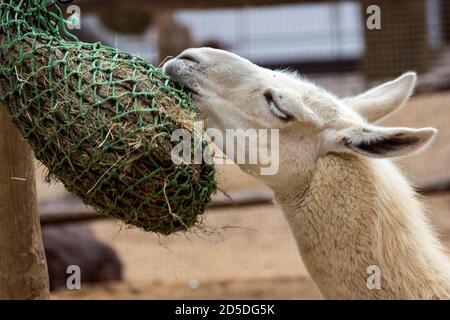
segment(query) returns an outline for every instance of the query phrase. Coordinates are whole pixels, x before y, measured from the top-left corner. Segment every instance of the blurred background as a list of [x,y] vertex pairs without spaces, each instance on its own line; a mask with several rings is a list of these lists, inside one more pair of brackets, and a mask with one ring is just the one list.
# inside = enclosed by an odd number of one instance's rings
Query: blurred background
[[[141,56],[158,65],[187,48],[205,46],[229,50],[265,67],[295,70],[342,97],[359,93],[373,85],[398,76],[405,71],[414,70],[420,74],[417,90],[407,106],[387,119],[383,124],[414,127],[431,126],[439,129],[438,138],[426,152],[396,161],[408,177],[420,190],[431,220],[446,245],[450,245],[450,0],[363,0],[359,1],[231,0],[208,1],[204,0],[136,0],[124,1],[76,0],[71,3],[80,7],[81,29],[74,32],[83,40],[91,42],[97,41]],[[38,193],[44,242],[49,268],[53,297],[65,299],[260,299],[321,299],[320,293],[308,276],[281,212],[272,202],[272,193],[262,184],[243,173],[234,165],[218,166],[218,182],[234,201],[219,192],[205,215],[204,223],[210,232],[197,232],[163,237],[128,228],[116,221],[97,216],[57,184],[48,185],[44,182],[45,169],[36,162],[38,177]],[[82,290],[66,289],[67,265],[80,265],[82,274]],[[372,5],[378,5],[380,29],[370,23],[374,12],[367,9]],[[68,18],[72,13],[70,6],[63,6]]]

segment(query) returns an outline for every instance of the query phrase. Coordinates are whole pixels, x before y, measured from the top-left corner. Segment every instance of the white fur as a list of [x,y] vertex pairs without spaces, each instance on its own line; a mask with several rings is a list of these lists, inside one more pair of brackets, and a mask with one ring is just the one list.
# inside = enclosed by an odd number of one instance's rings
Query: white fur
[[[375,121],[403,105],[412,92],[416,77],[414,73],[408,73],[399,78],[356,97],[341,99],[293,73],[265,69],[229,52],[206,48],[185,50],[179,57],[164,64],[165,71],[181,83],[197,92],[194,96],[199,110],[205,117],[207,127],[221,129],[280,128],[280,171],[273,176],[260,176],[275,192],[277,201],[286,216],[302,257],[312,277],[325,297],[336,299],[433,299],[450,297],[450,264],[430,225],[414,192],[399,170],[388,159],[376,159],[413,153],[426,145],[436,133],[435,129],[383,128],[366,123]],[[368,277],[367,267],[377,265],[381,271],[381,289],[368,289],[366,282]],[[264,96],[267,91],[271,93],[281,111],[293,115],[293,121],[282,121]],[[241,165],[242,169],[254,175],[259,176],[259,165]]]

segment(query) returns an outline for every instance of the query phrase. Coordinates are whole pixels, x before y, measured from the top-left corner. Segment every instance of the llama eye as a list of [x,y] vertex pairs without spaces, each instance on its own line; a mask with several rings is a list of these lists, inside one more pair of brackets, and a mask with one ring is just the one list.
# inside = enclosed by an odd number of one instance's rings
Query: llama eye
[[264,92],[264,96],[267,102],[267,103],[271,104],[269,103],[274,103],[273,95],[271,91],[268,90]]
[[266,100],[269,111],[275,116],[281,120],[285,122],[287,122],[292,120],[295,118],[289,112],[280,107],[272,92],[270,90],[266,90],[263,94]]

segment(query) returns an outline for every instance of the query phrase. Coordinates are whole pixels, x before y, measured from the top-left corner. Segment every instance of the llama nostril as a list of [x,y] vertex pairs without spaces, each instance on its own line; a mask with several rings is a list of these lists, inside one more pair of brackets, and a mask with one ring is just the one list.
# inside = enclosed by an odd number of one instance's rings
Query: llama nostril
[[172,63],[166,63],[163,67],[164,72],[170,76],[172,76],[172,77],[176,75],[180,69],[181,68],[177,65]]
[[178,59],[183,60],[189,61],[195,63],[199,64],[199,61],[191,56],[192,55],[184,54],[186,55],[179,56]]

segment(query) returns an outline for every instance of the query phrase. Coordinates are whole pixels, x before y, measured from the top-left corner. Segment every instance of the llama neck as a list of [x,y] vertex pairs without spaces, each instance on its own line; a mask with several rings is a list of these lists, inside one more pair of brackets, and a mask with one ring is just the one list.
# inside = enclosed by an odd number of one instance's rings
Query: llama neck
[[[450,271],[448,262],[439,243],[434,235],[410,186],[396,168],[388,160],[373,160],[351,155],[342,156],[329,155],[318,160],[316,168],[310,174],[308,187],[300,192],[294,192],[281,189],[275,191],[288,221],[305,264],[325,298],[426,298],[450,298]],[[367,288],[370,268],[380,269],[380,288]],[[369,282],[376,279],[378,275],[374,275]]]

